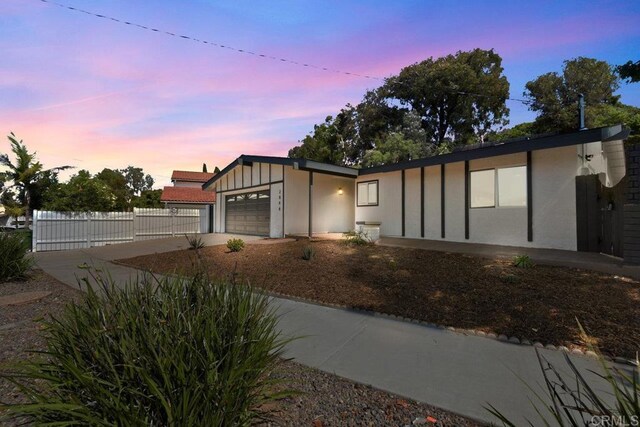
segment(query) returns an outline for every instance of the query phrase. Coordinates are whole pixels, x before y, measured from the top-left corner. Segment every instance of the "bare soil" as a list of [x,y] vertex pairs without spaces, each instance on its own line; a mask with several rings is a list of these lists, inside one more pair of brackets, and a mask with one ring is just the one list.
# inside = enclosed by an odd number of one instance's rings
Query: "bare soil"
[[[315,241],[301,240],[270,244],[249,244],[241,252],[231,253],[224,245],[208,247],[198,251],[184,250],[120,260],[124,264],[163,274],[190,274],[201,264],[213,275],[224,276],[235,274],[251,282],[254,286],[302,298],[416,319],[441,325],[501,334],[544,343],[584,349],[587,343],[582,339],[577,319],[590,335],[589,341],[611,356],[634,357],[640,346],[640,282],[625,278],[592,271],[570,268],[538,265],[531,268],[515,268],[509,259],[490,259],[460,254],[372,245],[351,246],[339,241]],[[308,262],[301,257],[306,245],[315,248],[315,257]]]
[[[297,390],[298,394],[282,399],[263,409],[269,414],[261,425],[276,426],[393,426],[411,425],[415,420],[434,426],[478,426],[478,423],[434,407],[407,399],[298,364],[292,361],[283,361],[271,375],[281,380],[281,389]],[[34,356],[29,350],[43,350],[46,345],[39,332],[37,320],[50,315],[59,315],[66,304],[81,298],[81,292],[59,282],[41,271],[35,271],[26,281],[0,283],[0,297],[27,292],[47,291],[52,293],[41,299],[13,306],[0,307],[0,373],[17,362]],[[26,402],[25,396],[12,384],[0,378],[0,403],[15,403]],[[28,419],[1,420],[3,426],[29,425]]]

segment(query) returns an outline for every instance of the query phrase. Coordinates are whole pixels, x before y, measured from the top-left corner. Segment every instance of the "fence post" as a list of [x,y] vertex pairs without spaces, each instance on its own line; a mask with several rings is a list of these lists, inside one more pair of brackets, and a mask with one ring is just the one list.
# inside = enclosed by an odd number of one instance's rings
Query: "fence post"
[[32,237],[31,248],[32,252],[36,252],[37,248],[37,220],[38,210],[34,210],[32,214],[32,225],[31,223],[32,231]]
[[87,238],[87,248],[91,248],[91,212],[88,212],[84,215],[86,215]]

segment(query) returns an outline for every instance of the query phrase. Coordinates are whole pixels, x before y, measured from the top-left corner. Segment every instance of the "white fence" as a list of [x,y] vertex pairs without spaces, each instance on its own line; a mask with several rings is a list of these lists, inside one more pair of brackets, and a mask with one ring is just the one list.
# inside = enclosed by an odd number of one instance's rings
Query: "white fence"
[[135,208],[133,212],[72,212],[34,211],[32,224],[33,234],[32,251],[52,251],[76,249],[167,237],[186,234],[204,233],[208,231],[207,209],[159,209]]

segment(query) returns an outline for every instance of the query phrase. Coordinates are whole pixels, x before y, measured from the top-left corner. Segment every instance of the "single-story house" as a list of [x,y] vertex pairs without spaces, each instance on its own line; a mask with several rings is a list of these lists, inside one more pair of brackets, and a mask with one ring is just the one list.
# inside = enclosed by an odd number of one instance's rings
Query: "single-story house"
[[164,203],[166,208],[191,209],[198,209],[202,211],[201,216],[201,225],[200,229],[204,231],[213,232],[214,214],[214,207],[216,200],[216,192],[203,191],[202,185],[213,177],[214,173],[173,170],[171,180],[174,186],[164,186],[160,200]]
[[[622,212],[624,192],[619,190],[626,173],[623,142],[629,133],[620,125],[561,134],[536,136],[503,142],[464,147],[449,154],[361,169],[326,164],[304,159],[242,155],[202,185],[204,190],[216,193],[214,231],[268,236],[278,238],[288,235],[311,235],[315,233],[345,232],[356,228],[357,224],[379,224],[380,235],[386,236],[572,250],[590,250],[618,254],[622,227],[616,212]],[[598,205],[595,198],[611,200],[612,204]],[[604,222],[610,229],[602,232]],[[600,218],[608,212],[608,219]]]

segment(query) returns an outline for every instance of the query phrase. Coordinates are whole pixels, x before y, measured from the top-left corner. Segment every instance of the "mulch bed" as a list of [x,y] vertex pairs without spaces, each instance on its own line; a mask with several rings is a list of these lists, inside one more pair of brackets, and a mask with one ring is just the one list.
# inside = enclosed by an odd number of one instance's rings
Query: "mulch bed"
[[[254,286],[298,297],[400,316],[452,327],[489,332],[573,348],[586,348],[576,318],[591,336],[590,341],[608,355],[634,358],[640,346],[640,282],[593,271],[540,265],[525,269],[512,266],[511,260],[482,258],[468,255],[370,245],[364,246],[350,246],[338,241],[300,241],[269,244],[248,244],[242,252],[230,253],[225,245],[200,249],[198,259],[194,251],[185,250],[120,260],[124,264],[160,273],[191,273],[199,261],[213,275],[225,276],[234,273],[250,281]],[[316,253],[311,261],[302,260],[303,247],[312,245]]]
[[[363,385],[289,361],[283,361],[271,375],[283,381],[280,386],[300,393],[280,400],[263,409],[269,414],[262,426],[348,426],[411,425],[415,421],[423,425],[436,426],[478,426],[478,423],[442,410]],[[36,320],[50,314],[58,315],[66,304],[79,298],[81,293],[40,271],[35,271],[27,280],[4,283],[0,283],[0,297],[29,292],[47,291],[52,293],[41,299],[18,305],[0,307],[0,372],[8,366],[32,356],[28,351],[44,349],[45,344],[39,333]],[[26,402],[25,398],[15,386],[0,377],[0,402],[9,403]],[[3,426],[29,425],[27,419],[3,421]]]

